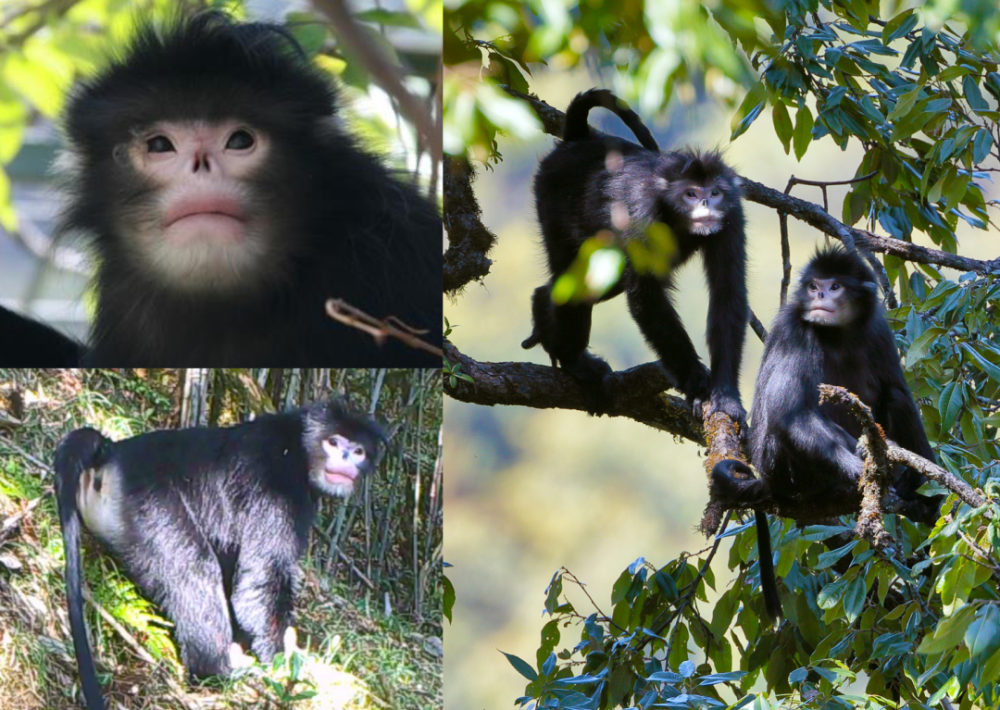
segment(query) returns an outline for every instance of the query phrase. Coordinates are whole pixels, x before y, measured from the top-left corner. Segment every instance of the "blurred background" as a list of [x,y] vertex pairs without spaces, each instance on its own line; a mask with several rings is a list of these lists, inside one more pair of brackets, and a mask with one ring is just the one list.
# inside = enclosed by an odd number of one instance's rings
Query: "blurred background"
[[[700,447],[626,419],[591,417],[581,412],[467,405],[445,397],[445,459],[446,561],[455,566],[446,572],[456,588],[457,602],[445,640],[445,705],[448,710],[498,710],[512,707],[527,683],[499,652],[512,653],[534,665],[543,619],[544,591],[554,572],[564,565],[587,585],[590,596],[604,605],[621,570],[641,555],[658,567],[684,552],[698,552],[711,544],[695,530],[708,497]],[[549,364],[543,349],[521,350],[520,343],[531,331],[530,294],[547,277],[530,184],[537,165],[555,143],[539,131],[534,136],[497,138],[503,160],[492,170],[479,169],[473,185],[483,210],[483,223],[498,236],[490,274],[444,307],[453,331],[449,338],[463,353],[479,361],[522,361]],[[664,149],[685,144],[720,148],[739,173],[781,191],[790,177],[827,181],[851,179],[862,155],[860,147],[842,151],[828,138],[812,144],[802,164],[784,153],[767,111],[730,146],[730,108],[691,93],[665,114],[639,113]],[[781,260],[777,214],[746,201],[750,306],[767,328],[778,309]],[[655,359],[628,315],[624,297],[596,307],[590,348],[619,370]],[[631,80],[582,68],[569,71],[532,64],[531,91],[562,111],[577,92],[596,86],[618,90]],[[678,272],[675,304],[701,357],[708,361],[704,335],[707,295],[698,256]],[[826,237],[790,217],[789,224],[793,277]],[[972,258],[991,259],[999,255],[994,235],[960,224],[959,253]],[[749,409],[763,345],[748,327],[741,379],[742,402]],[[590,122],[602,130],[631,138],[617,118],[602,110],[593,110]],[[713,567],[720,593],[730,581],[725,563],[732,538],[724,540]],[[566,584],[566,596],[583,616],[597,611],[580,591]],[[847,186],[828,189],[831,213],[838,217]],[[820,189],[798,185],[793,195],[822,205]],[[932,247],[934,243],[915,232],[913,241]],[[1000,197],[994,186],[986,199]]]

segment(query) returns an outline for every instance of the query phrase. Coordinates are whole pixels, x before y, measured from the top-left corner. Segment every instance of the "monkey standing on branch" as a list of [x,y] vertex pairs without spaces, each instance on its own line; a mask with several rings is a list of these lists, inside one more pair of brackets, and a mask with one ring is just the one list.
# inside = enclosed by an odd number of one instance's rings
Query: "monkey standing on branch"
[[[441,366],[440,357],[387,338],[381,345],[370,335],[331,320],[323,310],[327,299],[338,298],[378,319],[394,316],[411,327],[428,331],[431,344],[441,345],[442,228],[436,208],[406,179],[401,179],[353,142],[338,117],[338,95],[329,77],[312,63],[285,28],[269,23],[236,23],[221,13],[207,12],[163,26],[142,25],[126,50],[97,75],[83,82],[68,99],[65,124],[67,152],[58,169],[68,197],[60,230],[81,234],[97,256],[96,317],[83,362],[92,366]],[[0,310],[0,363],[80,365],[78,349],[68,341],[66,355],[53,358],[43,330],[24,343],[9,337],[19,324],[11,313]]]
[[260,661],[267,662],[281,649],[283,635],[291,620],[294,592],[300,574],[297,563],[304,550],[315,511],[317,493],[348,498],[361,476],[374,470],[384,435],[375,423],[334,401],[283,414],[264,416],[236,427],[152,432],[114,443],[90,427],[73,431],[60,442],[55,458],[56,494],[63,537],[70,626],[88,710],[105,710],[83,617],[80,521],[116,556],[142,593],[162,608],[173,624],[182,662],[193,678],[230,673],[232,641],[245,640]]
[[[845,387],[871,408],[875,420],[898,445],[931,461],[935,460],[912,396],[906,384],[894,338],[878,300],[875,276],[859,256],[838,246],[819,251],[802,272],[797,290],[781,309],[770,329],[757,378],[751,414],[751,460],[761,479],[736,482],[733,472],[752,476],[743,462],[722,460],[712,470],[712,493],[714,499],[754,507],[768,500],[803,505],[811,501],[835,500],[861,504],[859,485],[864,462],[855,450],[862,426],[843,404],[819,403],[819,384]],[[925,477],[910,468],[895,466],[893,487],[905,505],[901,512],[915,521],[932,524],[937,520],[941,497],[923,497],[916,492]],[[766,514],[758,510],[756,514],[762,589],[767,612],[773,620],[781,616],[781,607],[774,574]]]
[[[567,108],[565,138],[542,162],[535,179],[535,199],[550,271],[550,282],[536,289],[532,298],[533,332],[521,345],[527,349],[540,343],[554,362],[587,385],[598,388],[611,369],[604,360],[588,352],[593,302],[552,303],[551,291],[556,279],[572,265],[584,241],[601,231],[614,229],[613,212],[624,206],[628,224],[622,231],[624,239],[643,239],[647,228],[658,221],[670,228],[675,243],[666,277],[638,271],[628,263],[619,283],[599,300],[607,300],[625,292],[630,313],[662,364],[692,405],[711,399],[712,411],[722,411],[741,424],[746,416],[740,400],[738,375],[749,311],[745,278],[745,229],[738,177],[718,154],[681,150],[662,153],[640,119],[608,91],[592,90],[578,95]],[[709,289],[707,336],[711,363],[711,372],[701,362],[669,298],[673,271],[697,252],[701,252]],[[594,137],[586,123],[589,110],[599,105],[614,111],[633,132],[643,145],[612,137]]]

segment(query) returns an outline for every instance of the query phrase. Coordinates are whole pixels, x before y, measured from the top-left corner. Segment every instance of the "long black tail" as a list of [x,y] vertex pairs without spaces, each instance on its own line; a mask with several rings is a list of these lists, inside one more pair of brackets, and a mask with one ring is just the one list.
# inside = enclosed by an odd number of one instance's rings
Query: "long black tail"
[[3,335],[5,345],[0,351],[0,365],[14,367],[78,367],[85,353],[82,345],[52,328],[4,308],[0,308],[0,331]]
[[[770,497],[769,488],[765,481],[755,479],[753,472],[744,462],[734,459],[724,459],[715,464],[710,476],[711,495],[713,500],[749,508],[761,504]],[[767,516],[764,512],[754,508],[758,541],[758,553],[762,592],[764,599],[766,612],[772,622],[779,620],[783,615],[775,575]]]
[[758,541],[758,553],[762,592],[764,597],[765,607],[768,616],[772,622],[780,619],[783,615],[773,564],[773,555],[771,547],[768,522],[766,513],[755,509],[755,516]]
[[82,573],[80,547],[80,518],[77,510],[76,501],[80,478],[84,470],[100,465],[103,448],[108,441],[95,429],[86,428],[72,431],[59,443],[55,458],[55,469],[57,504],[64,543],[65,571],[69,620],[84,695],[88,710],[105,710],[105,705],[97,678],[94,662],[87,638],[84,617],[82,590]]
[[649,150],[659,152],[659,147],[655,139],[636,113],[610,91],[602,89],[591,89],[576,96],[571,102],[566,111],[566,122],[563,137],[563,141],[579,141],[589,139],[591,134],[588,119],[589,111],[593,108],[602,107],[614,112],[633,133],[641,145]]

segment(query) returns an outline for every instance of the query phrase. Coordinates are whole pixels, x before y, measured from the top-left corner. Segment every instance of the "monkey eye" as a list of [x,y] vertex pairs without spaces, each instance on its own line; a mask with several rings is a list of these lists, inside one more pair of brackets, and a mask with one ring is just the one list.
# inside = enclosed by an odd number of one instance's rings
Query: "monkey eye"
[[688,190],[686,194],[687,197],[696,197],[696,194],[694,190]]
[[720,191],[716,188],[717,189],[713,189],[711,194],[713,197],[718,196],[720,195]]
[[171,141],[164,135],[156,135],[146,140],[147,151],[150,153],[161,153],[174,152],[175,149]]
[[364,456],[364,449],[361,447],[356,447],[352,453],[356,456]]
[[815,282],[811,282],[809,285],[809,290],[814,291],[818,290],[818,286]]
[[837,291],[841,288],[839,284],[835,283],[831,285],[830,290],[833,291]]
[[253,135],[248,131],[244,129],[239,129],[230,135],[225,147],[226,149],[239,150],[245,150],[251,148],[255,142]]

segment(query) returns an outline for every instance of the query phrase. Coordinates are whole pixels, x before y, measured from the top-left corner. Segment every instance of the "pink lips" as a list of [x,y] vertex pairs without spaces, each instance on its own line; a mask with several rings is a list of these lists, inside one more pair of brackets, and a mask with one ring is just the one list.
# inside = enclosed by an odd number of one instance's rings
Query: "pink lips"
[[196,197],[179,200],[168,209],[164,222],[165,227],[169,227],[181,220],[196,215],[217,215],[231,218],[241,222],[246,220],[239,202],[231,198],[212,196],[207,197]]

